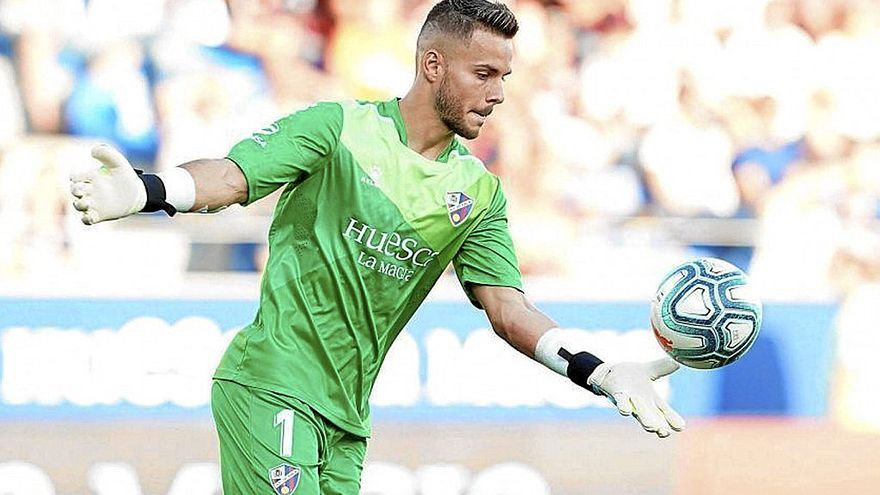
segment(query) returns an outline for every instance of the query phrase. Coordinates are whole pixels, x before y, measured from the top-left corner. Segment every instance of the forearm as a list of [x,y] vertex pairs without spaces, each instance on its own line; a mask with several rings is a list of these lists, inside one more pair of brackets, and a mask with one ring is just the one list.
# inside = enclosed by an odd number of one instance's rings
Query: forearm
[[512,305],[509,311],[510,315],[505,322],[493,326],[498,334],[519,351],[560,374],[570,378],[580,385],[587,387],[587,379],[603,360],[568,341],[563,330],[559,329],[555,322],[531,304],[528,300],[524,299],[523,304]]
[[602,361],[582,348],[575,342],[571,342],[566,332],[558,328],[556,323],[538,309],[520,292],[514,289],[484,286],[474,287],[474,294],[483,306],[495,332],[512,346],[521,352],[560,374],[568,377],[580,385],[587,387],[587,379]]
[[172,215],[179,212],[209,213],[218,211],[232,204],[247,201],[247,182],[242,172],[235,163],[227,159],[199,159],[170,169],[156,175],[146,174],[140,175],[146,191],[147,201],[143,211],[148,212],[163,210]]
[[130,163],[118,150],[106,145],[98,145],[92,149],[91,156],[101,163],[101,167],[78,170],[72,173],[70,191],[74,198],[73,207],[82,213],[82,222],[88,225],[121,218],[140,212],[164,211],[170,215],[180,212],[207,212],[216,211],[232,204],[246,202],[248,198],[248,184],[244,174],[235,163],[228,159],[207,159],[193,161],[158,174],[147,174],[133,168]]
[[185,211],[193,212],[209,212],[218,210],[233,204],[245,202],[248,198],[247,183],[243,174],[237,165],[229,159],[202,159],[186,163],[178,167],[186,170],[193,179],[195,190],[193,206]]
[[521,304],[507,304],[494,314],[490,312],[489,319],[494,331],[513,347],[530,358],[535,358],[535,351],[538,341],[546,331],[557,326],[557,324],[523,297]]
[[679,365],[667,357],[648,363],[626,363],[608,364],[589,352],[566,331],[558,328],[554,322],[531,304],[522,293],[512,288],[485,286],[474,286],[473,293],[485,310],[495,332],[516,349],[595,394],[607,396],[622,415],[633,415],[646,430],[665,437],[684,428],[684,421],[654,390],[652,382],[675,371]]
[[473,293],[483,307],[494,331],[513,347],[530,358],[535,358],[535,352],[538,341],[544,335],[546,331],[557,326],[555,322],[531,303],[522,292],[512,288],[487,286],[473,286]]

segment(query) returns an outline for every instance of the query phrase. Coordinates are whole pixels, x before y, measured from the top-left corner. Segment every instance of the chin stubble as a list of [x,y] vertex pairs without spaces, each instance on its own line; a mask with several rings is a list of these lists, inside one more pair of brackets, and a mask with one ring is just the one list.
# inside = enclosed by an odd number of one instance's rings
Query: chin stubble
[[472,132],[467,126],[464,120],[465,116],[459,99],[450,91],[445,78],[441,82],[437,95],[434,102],[435,109],[442,122],[451,130],[456,134],[467,139],[473,139],[477,137],[478,131]]

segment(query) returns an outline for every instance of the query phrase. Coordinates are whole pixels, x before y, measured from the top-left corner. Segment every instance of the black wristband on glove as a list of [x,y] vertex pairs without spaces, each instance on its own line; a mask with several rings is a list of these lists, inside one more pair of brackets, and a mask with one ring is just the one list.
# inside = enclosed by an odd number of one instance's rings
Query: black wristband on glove
[[166,202],[166,190],[163,182],[157,175],[151,174],[145,174],[143,170],[135,169],[135,172],[145,185],[147,200],[142,212],[149,212],[164,211],[170,216],[174,216],[177,212],[176,208],[170,204]]
[[564,348],[560,348],[557,354],[569,363],[566,372],[567,376],[576,384],[588,390],[597,395],[603,396],[604,394],[594,389],[588,382],[588,378],[603,361],[591,353],[585,352],[579,352],[573,355]]

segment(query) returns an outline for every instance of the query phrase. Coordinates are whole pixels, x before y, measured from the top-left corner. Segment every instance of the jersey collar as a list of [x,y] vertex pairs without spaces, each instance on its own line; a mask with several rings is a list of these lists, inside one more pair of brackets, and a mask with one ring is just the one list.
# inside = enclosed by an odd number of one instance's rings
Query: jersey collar
[[[407,131],[399,108],[399,98],[393,98],[389,100],[379,102],[377,106],[379,114],[392,120],[398,133],[400,140],[403,145],[408,145]],[[456,149],[457,145],[457,138],[454,136],[453,138],[437,158],[436,161],[440,162],[447,163],[452,150]]]

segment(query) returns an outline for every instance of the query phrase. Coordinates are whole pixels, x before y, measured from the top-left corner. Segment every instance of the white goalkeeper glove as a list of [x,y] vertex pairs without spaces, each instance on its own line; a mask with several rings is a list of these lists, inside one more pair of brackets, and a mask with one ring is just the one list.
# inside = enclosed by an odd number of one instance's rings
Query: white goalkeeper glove
[[70,174],[70,191],[74,198],[73,207],[82,213],[81,219],[84,224],[88,225],[129,216],[142,210],[147,202],[147,195],[145,185],[126,158],[117,150],[107,145],[97,145],[91,151],[92,156],[102,164],[98,167]]
[[615,364],[610,364],[587,352],[571,352],[579,346],[568,342],[564,332],[557,327],[545,332],[538,341],[535,352],[535,359],[560,374],[568,377],[576,384],[598,395],[606,395],[622,415],[635,417],[645,430],[657,434],[660,438],[669,436],[672,431],[681,431],[685,425],[683,418],[655,393],[653,382],[659,378],[669,375],[679,369],[679,364],[667,357],[647,363],[622,362]]
[[624,362],[615,364],[601,363],[589,376],[587,380],[589,386],[607,396],[616,407],[619,413],[625,416],[632,415],[646,431],[655,433],[661,438],[669,436],[672,431],[681,431],[685,426],[685,420],[674,410],[655,391],[653,383],[657,379],[668,375],[679,369],[679,364],[667,357],[646,363],[638,363]]

